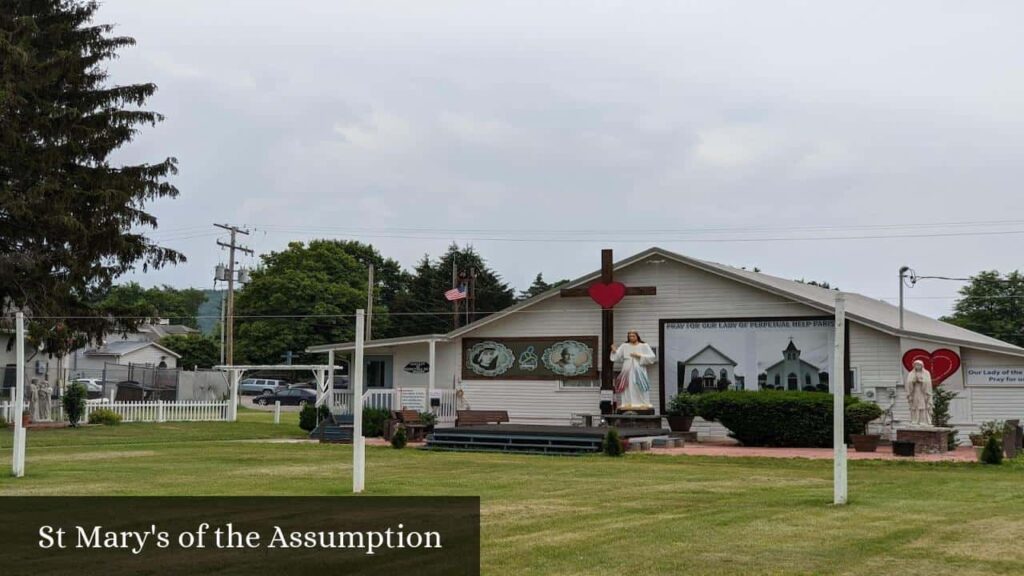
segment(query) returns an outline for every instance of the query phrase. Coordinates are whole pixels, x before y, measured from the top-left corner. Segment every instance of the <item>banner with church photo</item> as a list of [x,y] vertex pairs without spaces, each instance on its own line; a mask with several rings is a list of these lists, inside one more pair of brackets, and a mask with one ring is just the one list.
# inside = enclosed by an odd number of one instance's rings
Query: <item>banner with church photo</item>
[[679,391],[744,390],[773,389],[784,390],[828,391],[834,356],[834,319],[830,317],[781,319],[667,320],[662,322],[661,354],[663,363],[666,399]]
[[597,336],[567,336],[561,337],[482,338],[464,338],[462,352],[462,380],[598,380]]

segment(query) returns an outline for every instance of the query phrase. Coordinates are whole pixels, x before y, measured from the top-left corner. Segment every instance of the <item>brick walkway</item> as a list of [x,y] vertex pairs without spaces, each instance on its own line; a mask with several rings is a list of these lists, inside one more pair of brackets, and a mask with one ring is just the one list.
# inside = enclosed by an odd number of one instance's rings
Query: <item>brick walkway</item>
[[[813,459],[832,459],[833,453],[832,448],[786,448],[746,447],[733,445],[709,444],[689,444],[681,448],[654,448],[649,451],[653,454],[734,457],[802,458]],[[977,462],[977,456],[973,447],[959,447],[954,451],[943,454],[918,455],[912,458],[894,456],[890,446],[880,446],[877,452],[856,452],[851,448],[848,452],[848,459],[853,460],[867,460],[871,459],[884,460]]]

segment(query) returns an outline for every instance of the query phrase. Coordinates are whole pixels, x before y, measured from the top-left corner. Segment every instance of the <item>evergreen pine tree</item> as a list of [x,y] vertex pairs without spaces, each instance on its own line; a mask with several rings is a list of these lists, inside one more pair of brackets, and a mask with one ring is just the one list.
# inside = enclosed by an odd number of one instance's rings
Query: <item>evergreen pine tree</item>
[[96,302],[116,278],[141,263],[143,270],[185,261],[181,253],[159,246],[139,230],[156,227],[157,219],[145,209],[153,200],[177,197],[178,191],[165,178],[177,171],[174,157],[152,164],[113,166],[110,155],[134,138],[142,125],[155,125],[163,117],[140,108],[157,89],[153,83],[117,85],[110,82],[104,64],[121,49],[135,44],[134,38],[113,35],[113,26],[92,23],[98,2],[75,0],[4,0],[0,12],[0,306],[25,310],[38,319],[28,325],[32,344],[58,355],[81,343],[81,334],[96,339],[113,327],[108,312]]

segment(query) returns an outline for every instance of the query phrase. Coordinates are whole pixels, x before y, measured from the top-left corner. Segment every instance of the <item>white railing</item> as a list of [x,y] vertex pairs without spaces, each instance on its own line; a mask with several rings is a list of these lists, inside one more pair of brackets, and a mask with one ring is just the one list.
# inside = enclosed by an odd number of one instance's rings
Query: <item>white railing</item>
[[[228,401],[178,401],[174,402],[154,401],[127,401],[121,402],[99,401],[86,401],[81,421],[87,422],[90,413],[98,409],[109,409],[120,415],[123,422],[169,422],[228,421]],[[14,411],[13,402],[0,403],[0,413],[8,423],[13,421]],[[63,408],[58,404],[53,411],[53,419],[59,421],[64,419]]]
[[[421,409],[429,409],[429,399],[424,389],[420,388],[409,389],[395,388],[393,389],[375,389],[367,390],[363,396],[363,403],[365,408],[371,408],[391,410],[408,405],[407,401],[417,397],[420,404],[426,403]],[[434,397],[440,396],[440,406],[430,409],[436,416],[439,424],[453,424],[456,416],[456,391],[451,389],[433,390]],[[351,390],[335,390],[333,397],[333,408],[336,413],[350,414],[353,403],[353,394]]]

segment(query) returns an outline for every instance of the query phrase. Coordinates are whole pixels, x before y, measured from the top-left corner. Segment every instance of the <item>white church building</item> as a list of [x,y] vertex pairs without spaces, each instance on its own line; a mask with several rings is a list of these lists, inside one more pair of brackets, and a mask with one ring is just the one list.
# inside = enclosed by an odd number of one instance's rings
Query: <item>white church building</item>
[[[657,354],[657,363],[649,367],[652,403],[662,414],[673,394],[686,389],[696,369],[702,378],[727,379],[729,388],[753,391],[778,376],[783,388],[832,383],[835,291],[693,258],[654,247],[614,263],[614,280],[627,286],[654,286],[655,295],[626,295],[614,308],[614,344],[624,341],[627,330],[636,330]],[[566,424],[577,414],[599,413],[601,356],[611,342],[602,341],[602,310],[589,298],[563,298],[560,288],[585,288],[601,279],[601,271],[594,272],[448,333],[368,341],[365,345],[366,386],[424,390],[419,398],[429,397],[431,389],[459,389],[469,409],[508,411],[512,422]],[[932,361],[933,378],[958,394],[951,407],[952,423],[964,434],[986,420],[1024,418],[1024,349],[908,310],[901,329],[898,310],[894,305],[846,291],[846,381],[853,394],[892,409],[897,423],[910,420],[902,385],[907,368],[916,357]],[[310,347],[309,352],[335,351],[341,358],[353,351],[353,342]],[[697,421],[696,429],[706,435],[725,435],[722,427]],[[561,367],[566,356],[577,359],[568,372]],[[470,351],[486,359],[486,365],[471,360]]]

